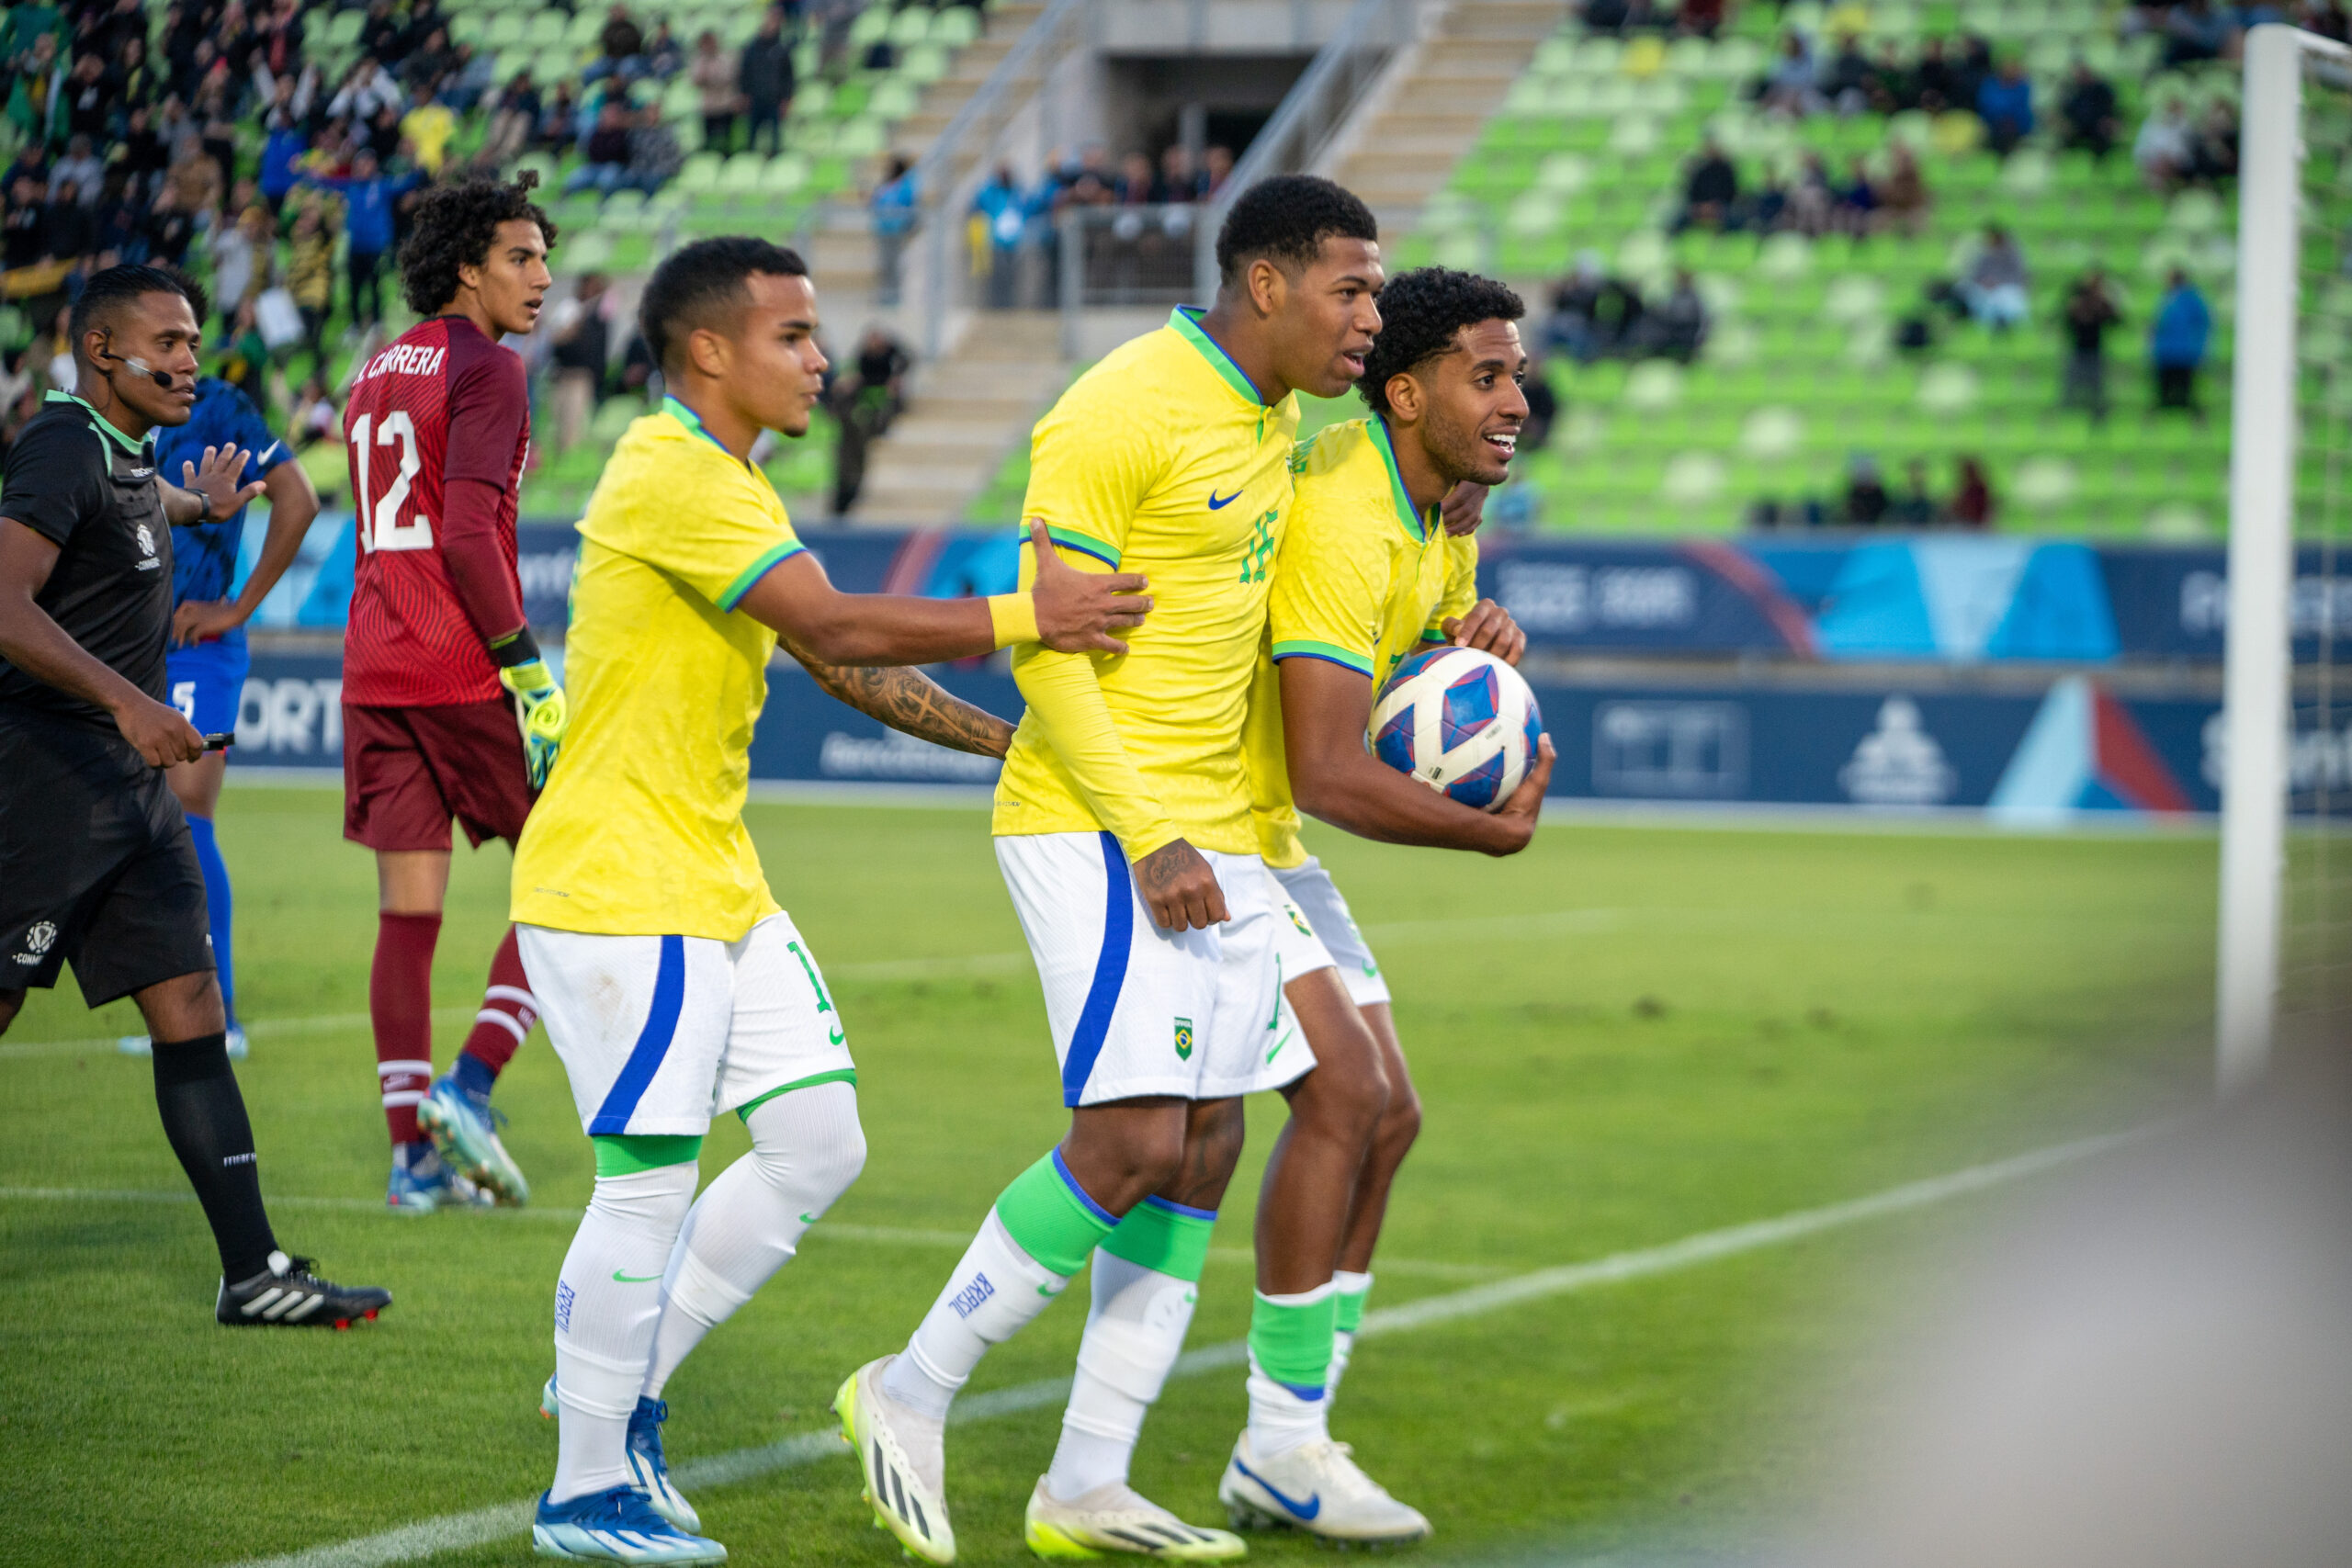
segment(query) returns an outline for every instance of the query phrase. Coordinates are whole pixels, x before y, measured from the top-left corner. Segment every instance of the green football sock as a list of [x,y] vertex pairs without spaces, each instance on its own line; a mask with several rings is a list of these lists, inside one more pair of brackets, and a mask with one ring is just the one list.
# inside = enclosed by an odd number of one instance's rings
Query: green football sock
[[1102,1250],[1142,1268],[1197,1284],[1204,1273],[1216,1218],[1215,1212],[1189,1208],[1157,1197],[1148,1197],[1124,1218],[1116,1228],[1100,1243]]
[[1248,1342],[1251,1358],[1259,1371],[1303,1399],[1319,1399],[1327,1382],[1333,1352],[1339,1298],[1329,1281],[1311,1291],[1295,1294],[1272,1296],[1256,1292]]
[[1119,1221],[1092,1200],[1071,1176],[1057,1147],[1016,1178],[999,1197],[994,1210],[1006,1231],[1035,1262],[1056,1274],[1068,1277],[1078,1273],[1096,1247],[1117,1228]]

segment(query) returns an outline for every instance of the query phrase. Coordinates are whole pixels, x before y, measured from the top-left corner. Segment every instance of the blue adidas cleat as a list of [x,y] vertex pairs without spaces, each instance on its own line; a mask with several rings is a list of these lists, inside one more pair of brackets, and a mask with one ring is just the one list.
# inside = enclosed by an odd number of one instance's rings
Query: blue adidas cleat
[[710,1564],[727,1562],[727,1550],[715,1540],[680,1530],[655,1513],[642,1494],[626,1485],[556,1504],[542,1494],[532,1529],[535,1554],[558,1560],[657,1564]]
[[387,1189],[386,1204],[394,1211],[422,1214],[443,1209],[490,1207],[493,1201],[447,1165],[431,1145],[415,1145],[405,1157],[396,1150]]
[[636,1488],[658,1515],[689,1534],[699,1532],[702,1526],[695,1509],[672,1484],[662,1450],[662,1427],[667,1416],[666,1402],[639,1397],[628,1423],[625,1454]]
[[[626,1453],[634,1488],[661,1517],[685,1532],[698,1532],[702,1527],[695,1508],[671,1484],[660,1432],[667,1416],[667,1403],[640,1397],[628,1423]],[[537,1410],[544,1419],[556,1419],[559,1416],[556,1377],[551,1374],[543,1387]]]
[[528,1184],[498,1136],[497,1128],[505,1120],[503,1114],[461,1089],[452,1073],[436,1080],[416,1109],[418,1126],[431,1137],[444,1160],[497,1202],[519,1207],[528,1201]]

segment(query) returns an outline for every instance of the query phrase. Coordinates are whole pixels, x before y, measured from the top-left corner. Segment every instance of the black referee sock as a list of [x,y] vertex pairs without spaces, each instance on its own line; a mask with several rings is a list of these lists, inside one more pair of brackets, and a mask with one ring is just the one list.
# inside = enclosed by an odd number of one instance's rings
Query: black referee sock
[[259,1190],[254,1141],[245,1107],[226,1051],[225,1034],[218,1032],[177,1043],[153,1042],[153,1059],[157,1102],[164,1127],[213,1230],[225,1280],[234,1284],[265,1270],[277,1246]]

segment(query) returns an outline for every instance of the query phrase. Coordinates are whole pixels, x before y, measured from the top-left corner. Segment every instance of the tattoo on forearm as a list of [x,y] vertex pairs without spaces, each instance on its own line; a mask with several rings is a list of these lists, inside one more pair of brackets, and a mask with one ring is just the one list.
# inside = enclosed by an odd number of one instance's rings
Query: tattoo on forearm
[[1015,728],[1004,719],[951,694],[916,670],[903,667],[867,668],[834,666],[814,661],[793,649],[795,655],[822,688],[837,699],[900,731],[952,750],[997,758],[1005,757]]

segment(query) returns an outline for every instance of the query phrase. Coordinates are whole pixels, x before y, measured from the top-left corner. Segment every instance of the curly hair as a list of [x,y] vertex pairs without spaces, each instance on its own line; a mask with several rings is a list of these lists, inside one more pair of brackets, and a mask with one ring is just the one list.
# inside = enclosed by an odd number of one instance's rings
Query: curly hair
[[1315,175],[1274,175],[1250,187],[1232,205],[1219,231],[1216,246],[1221,288],[1232,288],[1253,261],[1264,258],[1295,274],[1315,264],[1325,238],[1339,237],[1377,242],[1377,220],[1360,198],[1334,182]]
[[1385,412],[1388,406],[1387,385],[1392,377],[1411,372],[1457,348],[1461,330],[1491,320],[1516,321],[1525,314],[1524,303],[1517,293],[1499,281],[1433,265],[1404,272],[1390,278],[1376,299],[1384,322],[1369,355],[1357,389],[1373,409]]
[[535,171],[523,170],[510,181],[479,177],[430,189],[414,209],[412,231],[397,257],[404,300],[420,315],[429,315],[447,306],[458,294],[460,267],[486,263],[501,223],[526,220],[536,223],[547,246],[554,247],[558,228],[529,197],[538,179]]

